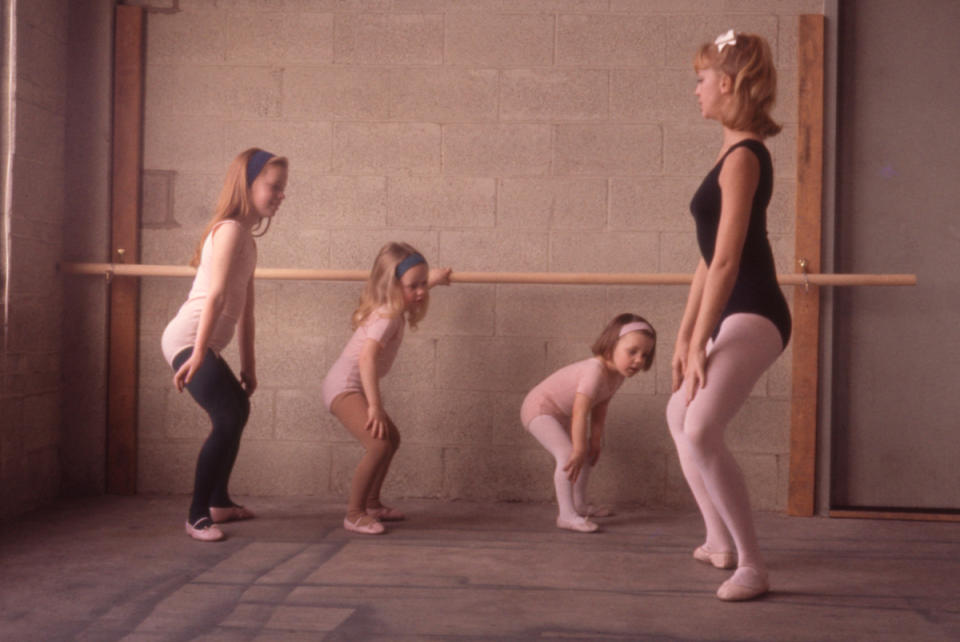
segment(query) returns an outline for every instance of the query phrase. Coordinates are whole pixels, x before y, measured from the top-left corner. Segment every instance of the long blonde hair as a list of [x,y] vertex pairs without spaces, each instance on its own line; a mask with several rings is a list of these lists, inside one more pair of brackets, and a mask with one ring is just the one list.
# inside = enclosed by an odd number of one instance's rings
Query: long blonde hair
[[[241,221],[257,216],[253,210],[250,197],[250,189],[247,183],[246,171],[249,160],[253,155],[262,150],[258,148],[249,148],[234,158],[228,168],[225,179],[212,216],[205,229],[189,265],[199,267],[203,244],[213,228],[223,220],[230,219]],[[273,165],[288,169],[288,160],[284,157],[272,156],[263,168]],[[260,229],[263,220],[261,217],[252,228],[255,233]],[[267,219],[267,224],[263,231],[253,236],[262,236],[269,229],[270,219]]]
[[730,105],[721,116],[721,123],[728,128],[738,131],[747,131],[766,137],[775,135],[781,131],[781,126],[773,120],[770,114],[776,99],[777,74],[773,62],[771,50],[765,38],[755,34],[735,33],[735,44],[723,45],[722,50],[714,43],[703,44],[694,57],[694,70],[713,69],[730,77],[733,82],[733,91]]
[[[408,243],[398,242],[388,242],[379,250],[357,307],[352,316],[352,325],[355,330],[377,309],[383,307],[387,308],[386,316],[393,317],[404,314],[405,306],[402,284],[395,271],[399,263],[412,254],[421,254]],[[415,329],[418,322],[425,316],[429,301],[429,290],[422,304],[411,311],[407,311],[407,320],[410,326]]]

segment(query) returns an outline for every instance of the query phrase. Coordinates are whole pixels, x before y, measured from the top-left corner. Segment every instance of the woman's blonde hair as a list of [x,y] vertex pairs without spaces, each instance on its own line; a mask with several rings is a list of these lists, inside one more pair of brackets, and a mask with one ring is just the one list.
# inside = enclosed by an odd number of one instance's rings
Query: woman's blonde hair
[[735,43],[722,46],[712,43],[702,45],[694,57],[694,70],[713,69],[730,77],[733,82],[732,102],[721,118],[721,123],[728,128],[738,131],[750,131],[763,137],[774,136],[782,130],[769,114],[775,104],[777,79],[770,46],[762,36],[752,34],[736,33]]
[[[256,216],[251,205],[249,185],[247,183],[247,166],[252,156],[258,152],[263,151],[258,148],[249,148],[235,157],[228,168],[225,179],[212,216],[196,248],[190,264],[195,267],[199,265],[204,242],[214,226],[226,219],[243,220]],[[288,170],[288,161],[285,157],[273,156],[264,164],[264,169],[269,166],[278,166]],[[254,232],[259,231],[263,219],[259,219],[253,227]],[[269,229],[270,219],[267,219],[267,226],[257,236],[262,236]]]
[[[401,242],[388,242],[379,250],[357,307],[352,316],[352,325],[355,330],[367,319],[374,310],[383,307],[387,308],[386,316],[391,317],[404,314],[405,306],[402,284],[396,273],[397,266],[411,254],[421,254],[409,244]],[[410,326],[415,329],[417,324],[426,314],[429,301],[429,291],[427,291],[423,303],[407,313],[407,320]]]
[[652,325],[642,316],[631,313],[622,313],[613,318],[601,333],[592,346],[592,353],[605,359],[610,359],[619,340],[621,329],[625,324],[638,322],[646,324],[649,329],[639,329],[640,332],[650,337],[653,341],[653,346],[642,367],[642,371],[648,371],[653,363],[655,355],[657,334]]

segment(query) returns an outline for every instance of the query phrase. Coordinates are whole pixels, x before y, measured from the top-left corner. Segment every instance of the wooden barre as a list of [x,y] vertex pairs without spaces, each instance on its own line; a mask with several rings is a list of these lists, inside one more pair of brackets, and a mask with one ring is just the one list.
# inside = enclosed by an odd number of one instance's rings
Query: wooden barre
[[[459,283],[602,285],[686,285],[692,282],[693,275],[681,273],[561,273],[539,272],[460,272],[454,271],[450,282]],[[778,275],[780,285],[849,286],[912,286],[917,284],[916,274],[851,274],[786,273]],[[108,277],[194,277],[196,269],[189,266],[134,264],[63,262],[58,267],[63,273],[77,275],[102,275]],[[370,272],[362,270],[302,269],[292,268],[256,268],[255,278],[277,280],[366,281]]]

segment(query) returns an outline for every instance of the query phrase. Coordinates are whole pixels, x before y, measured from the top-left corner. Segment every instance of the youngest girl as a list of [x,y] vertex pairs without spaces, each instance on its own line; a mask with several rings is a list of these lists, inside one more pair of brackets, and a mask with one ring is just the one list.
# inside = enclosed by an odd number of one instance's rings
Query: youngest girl
[[347,530],[367,534],[380,534],[385,530],[381,522],[405,519],[400,511],[384,506],[380,500],[380,491],[392,459],[400,443],[399,431],[383,407],[378,381],[390,370],[401,343],[406,322],[414,329],[427,312],[429,289],[438,284],[449,285],[451,269],[430,269],[424,257],[408,244],[391,242],[382,247],[377,256],[358,306],[351,318],[355,332],[323,381],[322,390],[324,404],[364,447],[365,451],[353,475],[344,526]]
[[[555,458],[554,482],[559,511],[556,523],[559,528],[589,533],[598,530],[598,525],[587,518],[592,515],[600,517],[607,515],[607,511],[592,509],[585,501],[586,485],[590,470],[597,462],[603,443],[604,426],[609,401],[625,379],[650,368],[655,355],[656,332],[646,319],[631,313],[622,313],[610,322],[592,346],[593,357],[566,366],[552,374],[530,391],[521,407],[521,418],[524,426]],[[591,429],[589,443],[587,439],[588,414]]]

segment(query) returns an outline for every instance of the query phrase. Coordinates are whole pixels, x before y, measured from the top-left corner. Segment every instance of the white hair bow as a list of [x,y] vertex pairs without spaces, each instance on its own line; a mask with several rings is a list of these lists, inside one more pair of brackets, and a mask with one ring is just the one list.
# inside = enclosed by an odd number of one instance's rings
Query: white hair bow
[[722,34],[715,39],[714,44],[717,46],[718,52],[722,52],[725,46],[731,46],[736,44],[736,38],[733,29],[729,29],[726,33]]

